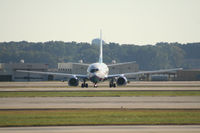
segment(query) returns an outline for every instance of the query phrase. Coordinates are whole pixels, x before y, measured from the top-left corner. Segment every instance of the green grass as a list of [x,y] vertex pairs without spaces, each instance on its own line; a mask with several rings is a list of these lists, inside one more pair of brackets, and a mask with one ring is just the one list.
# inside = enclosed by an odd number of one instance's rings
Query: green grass
[[42,91],[34,92],[28,92],[30,91],[24,92],[0,92],[0,97],[117,97],[134,96],[200,96],[200,91],[196,90],[198,91],[192,90],[194,91],[186,91],[182,90],[184,91],[71,91],[65,92],[67,91],[57,92],[40,92]]
[[99,110],[84,109],[80,110],[30,110],[20,111],[14,110],[4,111],[0,111],[0,127],[13,126],[40,126],[73,125],[136,125],[140,124],[157,125],[169,125],[173,124],[177,125],[188,124],[200,124],[200,110],[105,110],[101,109]]

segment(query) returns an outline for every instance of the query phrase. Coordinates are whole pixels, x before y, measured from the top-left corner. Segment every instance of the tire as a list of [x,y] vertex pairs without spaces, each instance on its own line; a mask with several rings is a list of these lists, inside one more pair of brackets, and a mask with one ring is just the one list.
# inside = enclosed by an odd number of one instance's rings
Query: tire
[[84,88],[84,84],[82,82],[81,87]]
[[86,82],[85,87],[88,88],[88,84]]
[[114,89],[116,86],[115,82],[113,85]]
[[113,84],[111,83],[109,85],[111,89],[113,86]]

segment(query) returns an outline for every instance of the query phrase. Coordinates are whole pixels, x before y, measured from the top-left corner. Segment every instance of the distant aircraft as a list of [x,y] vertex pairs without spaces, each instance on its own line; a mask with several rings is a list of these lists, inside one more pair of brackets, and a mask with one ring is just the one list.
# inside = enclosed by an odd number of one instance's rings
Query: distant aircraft
[[[169,69],[152,71],[143,71],[130,73],[118,74],[109,75],[109,70],[108,66],[104,63],[103,62],[103,54],[102,37],[102,33],[100,30],[100,49],[99,62],[97,63],[90,64],[87,70],[87,75],[73,74],[60,73],[48,72],[35,71],[19,70],[15,70],[18,72],[33,73],[37,74],[56,75],[65,76],[69,78],[68,83],[69,86],[78,86],[80,81],[84,82],[81,85],[82,88],[86,87],[87,89],[88,85],[86,82],[87,81],[91,81],[93,84],[94,82],[94,87],[97,87],[97,83],[102,82],[108,80],[109,82],[109,87],[124,86],[127,84],[128,80],[127,81],[127,76],[137,75],[142,74],[150,74],[159,73],[170,72],[180,70],[182,70],[182,68]],[[112,64],[115,65],[117,64]],[[108,65],[111,66],[113,65]]]

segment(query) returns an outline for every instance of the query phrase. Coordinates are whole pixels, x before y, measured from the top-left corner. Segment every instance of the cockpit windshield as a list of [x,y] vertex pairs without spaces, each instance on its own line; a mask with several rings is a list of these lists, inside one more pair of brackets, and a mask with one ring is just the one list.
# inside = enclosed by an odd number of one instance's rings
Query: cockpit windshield
[[93,73],[99,71],[99,69],[97,68],[93,69],[91,69],[90,72]]

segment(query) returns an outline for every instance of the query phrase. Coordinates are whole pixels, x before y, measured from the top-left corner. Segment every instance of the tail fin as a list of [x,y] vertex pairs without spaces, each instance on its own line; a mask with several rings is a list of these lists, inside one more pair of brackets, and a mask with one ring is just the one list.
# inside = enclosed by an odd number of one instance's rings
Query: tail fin
[[99,63],[103,63],[103,47],[102,44],[103,46],[102,41],[102,31],[100,29],[100,50]]

